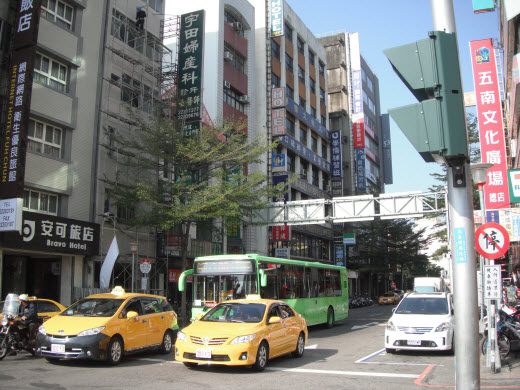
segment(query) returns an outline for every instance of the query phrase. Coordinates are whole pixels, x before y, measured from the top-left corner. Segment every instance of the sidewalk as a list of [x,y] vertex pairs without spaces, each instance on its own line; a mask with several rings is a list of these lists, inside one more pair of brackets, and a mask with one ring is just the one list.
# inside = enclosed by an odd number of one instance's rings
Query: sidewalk
[[517,343],[517,345],[512,347],[511,351],[507,357],[502,362],[502,367],[500,372],[495,374],[491,372],[490,368],[486,366],[486,357],[481,354],[480,363],[480,368],[481,388],[497,388],[520,389],[520,343]]

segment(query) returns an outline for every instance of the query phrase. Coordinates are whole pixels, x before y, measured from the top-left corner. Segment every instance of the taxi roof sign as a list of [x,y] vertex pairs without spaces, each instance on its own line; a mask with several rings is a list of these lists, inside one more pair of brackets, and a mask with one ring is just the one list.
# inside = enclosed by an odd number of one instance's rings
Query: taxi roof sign
[[114,295],[122,296],[125,292],[125,290],[121,287],[123,286],[117,286],[112,289],[111,293]]

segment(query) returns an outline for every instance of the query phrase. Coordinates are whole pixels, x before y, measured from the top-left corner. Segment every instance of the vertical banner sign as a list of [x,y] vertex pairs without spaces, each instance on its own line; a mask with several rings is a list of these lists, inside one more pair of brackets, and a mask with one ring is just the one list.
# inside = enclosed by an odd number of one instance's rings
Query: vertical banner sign
[[196,135],[199,131],[202,118],[203,96],[203,73],[204,31],[204,24],[205,10],[201,10],[181,15],[181,24],[180,29],[178,71],[179,96],[181,109],[179,111],[179,119],[185,120],[184,135],[189,136]]
[[509,189],[510,199],[511,203],[520,203],[520,169],[513,169],[508,171],[509,185]]
[[271,121],[272,133],[273,136],[280,136],[285,135],[285,88],[272,88],[272,98],[271,102],[272,110],[272,117]]
[[357,187],[358,191],[362,192],[366,192],[366,186],[365,163],[365,149],[355,149],[356,173],[356,179]]
[[345,256],[344,245],[340,244],[334,244],[334,253],[335,253],[334,257],[335,265],[338,266],[345,266]]
[[8,78],[8,95],[6,125],[2,130],[1,157],[2,170],[0,188],[0,199],[17,198],[23,197],[28,121],[32,89],[33,61],[38,34],[40,7],[40,0],[27,1],[19,0],[17,6],[17,13],[14,36],[14,44]]
[[503,122],[501,102],[493,44],[491,39],[470,41],[470,48],[476,97],[476,104],[478,116],[482,162],[494,164],[493,168],[488,169],[485,190],[485,209],[509,208],[509,198],[507,174],[507,165],[505,147],[504,126]]
[[356,115],[354,116],[358,119],[354,119],[353,130],[353,145],[354,149],[365,148],[365,136],[364,119],[363,115]]
[[270,8],[271,30],[271,37],[275,37],[284,35],[284,31],[283,2],[285,0],[270,0]]
[[357,114],[363,112],[362,90],[362,86],[361,71],[357,70],[352,72],[353,97],[353,112]]
[[290,241],[290,230],[289,225],[286,224],[282,225],[276,225],[272,227],[273,239],[273,241]]
[[343,178],[342,168],[341,131],[337,130],[330,132],[331,154],[331,181],[332,185],[331,191],[333,197],[343,196],[343,183],[342,176]]

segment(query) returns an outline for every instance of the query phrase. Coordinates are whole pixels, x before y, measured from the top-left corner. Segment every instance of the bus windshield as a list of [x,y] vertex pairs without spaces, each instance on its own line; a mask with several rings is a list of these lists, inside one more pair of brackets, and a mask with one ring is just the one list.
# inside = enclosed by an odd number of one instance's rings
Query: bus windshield
[[258,294],[257,278],[256,274],[246,274],[242,275],[194,275],[194,306],[204,306],[206,302],[214,302],[219,303],[226,300],[246,298],[247,294]]

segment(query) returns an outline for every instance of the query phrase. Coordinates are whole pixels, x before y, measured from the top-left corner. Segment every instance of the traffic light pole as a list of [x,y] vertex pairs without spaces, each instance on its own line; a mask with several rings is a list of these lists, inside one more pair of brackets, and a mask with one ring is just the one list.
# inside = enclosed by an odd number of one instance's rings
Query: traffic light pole
[[[464,390],[475,389],[480,389],[480,365],[478,321],[475,240],[473,214],[470,167],[467,161],[461,161],[460,164],[453,164],[447,169],[449,221],[451,235],[450,239],[453,269],[454,273],[453,290],[455,313],[455,339],[456,389]],[[452,0],[430,0],[431,5],[434,30],[450,33],[456,33],[456,27]],[[465,185],[461,186],[461,181],[465,180]]]

